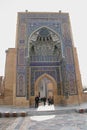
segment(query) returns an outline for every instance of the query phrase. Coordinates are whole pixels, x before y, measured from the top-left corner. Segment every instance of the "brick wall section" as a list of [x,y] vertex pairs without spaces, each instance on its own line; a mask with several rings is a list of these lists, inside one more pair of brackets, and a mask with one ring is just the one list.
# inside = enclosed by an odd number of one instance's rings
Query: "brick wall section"
[[74,58],[75,66],[76,76],[76,80],[78,91],[78,97],[80,102],[82,102],[82,98],[83,94],[82,96],[83,90],[82,85],[81,76],[80,72],[78,59],[77,52],[76,48],[74,48]]
[[83,92],[83,102],[87,102],[87,92]]
[[3,76],[0,76],[0,96],[2,96],[3,92]]
[[2,76],[0,76],[0,104],[2,104],[3,106],[4,102],[4,77]]
[[5,85],[4,100],[4,104],[7,105],[5,104],[10,105],[14,104],[13,103],[13,86],[14,82],[15,78],[14,80],[15,76],[15,61],[16,55],[15,48],[9,48],[6,52],[6,57],[5,72]]

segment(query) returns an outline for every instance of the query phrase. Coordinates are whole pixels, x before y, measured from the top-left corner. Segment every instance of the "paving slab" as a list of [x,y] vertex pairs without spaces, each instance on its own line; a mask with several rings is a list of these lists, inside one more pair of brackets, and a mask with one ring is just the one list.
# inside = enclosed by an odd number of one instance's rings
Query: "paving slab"
[[[45,107],[43,105],[40,109],[40,106],[38,109],[34,108],[30,108],[26,107],[27,108],[21,108],[9,106],[8,107],[6,106],[0,106],[0,111],[2,111],[4,112],[9,110],[10,112],[15,111],[19,112],[21,111],[32,112],[32,111],[35,112],[39,111],[42,113],[45,111],[43,109],[45,109],[45,110],[48,114],[49,115],[32,115],[34,116],[29,115],[25,117],[17,117],[11,118],[13,117],[7,118],[0,118],[0,130],[87,130],[87,113],[77,113],[72,111],[72,109],[83,109],[81,108],[85,109],[87,108],[87,104],[85,102],[85,104],[71,106],[54,106],[56,107],[50,106],[51,107],[47,106]],[[51,116],[50,111],[57,111],[57,110],[61,111],[61,114],[55,113],[52,115]],[[66,112],[70,110],[73,112]],[[65,110],[65,113],[62,112]],[[46,108],[47,107],[47,111]]]

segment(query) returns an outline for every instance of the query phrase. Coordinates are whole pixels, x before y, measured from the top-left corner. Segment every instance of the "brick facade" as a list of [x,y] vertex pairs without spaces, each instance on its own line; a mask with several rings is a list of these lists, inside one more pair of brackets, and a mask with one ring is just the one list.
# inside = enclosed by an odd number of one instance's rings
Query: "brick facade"
[[[0,95],[0,104],[10,105],[21,106],[29,106],[34,105],[34,99],[36,95],[40,93],[41,96],[45,95],[48,99],[49,94],[50,96],[51,94],[54,98],[54,104],[56,105],[64,103],[65,104],[77,104],[83,102],[83,99],[82,94],[83,96],[81,77],[79,67],[78,59],[76,49],[73,42],[72,37],[71,27],[70,23],[69,14],[60,12],[58,13],[43,13],[35,12],[37,13],[23,12],[19,12],[18,15],[17,27],[16,38],[16,44],[15,48],[9,48],[6,52],[6,58],[5,71],[4,84],[1,88],[1,84],[2,80],[0,77],[0,92],[2,92],[2,88],[3,88],[4,92],[3,100]],[[41,85],[43,85],[43,89],[42,87]],[[46,94],[45,92],[46,89]]]

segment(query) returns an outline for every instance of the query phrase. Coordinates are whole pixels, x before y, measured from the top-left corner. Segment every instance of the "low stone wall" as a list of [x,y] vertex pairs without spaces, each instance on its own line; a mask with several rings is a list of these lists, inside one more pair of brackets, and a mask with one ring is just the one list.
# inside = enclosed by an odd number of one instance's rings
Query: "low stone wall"
[[73,95],[75,96],[69,96],[68,98],[64,98],[66,99],[66,104],[69,105],[77,105],[82,103],[82,99],[79,99],[81,98],[77,95]]
[[84,92],[83,95],[83,102],[87,102],[87,92]]
[[80,108],[78,109],[74,110],[78,113],[87,113],[87,108]]
[[18,112],[14,111],[16,112],[12,112],[6,111],[7,112],[2,112],[4,113],[0,112],[0,118],[3,117],[24,117],[28,115],[28,113],[24,111]]
[[25,107],[25,106],[29,107],[29,101],[25,99],[27,98],[23,97],[16,97],[15,100],[16,101],[12,104],[15,106]]

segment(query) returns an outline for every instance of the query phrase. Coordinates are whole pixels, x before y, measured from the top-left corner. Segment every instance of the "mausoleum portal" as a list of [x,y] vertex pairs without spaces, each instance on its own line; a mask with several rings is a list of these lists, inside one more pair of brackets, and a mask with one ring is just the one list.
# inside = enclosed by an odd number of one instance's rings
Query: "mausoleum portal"
[[81,102],[82,102],[82,86],[78,60],[76,48],[75,48],[72,35],[70,20],[69,14],[67,13],[62,13],[61,11],[57,12],[31,12],[25,11],[27,12],[18,12],[17,23],[16,39],[16,43],[15,48],[11,48],[6,51],[6,55],[5,76],[3,96],[3,104],[6,104],[20,106],[34,106],[35,102],[35,96],[39,94],[40,98],[46,97],[47,98],[51,96],[54,100],[54,104],[56,105],[67,104],[77,104]]
[[[77,82],[75,61],[74,46],[72,38],[70,22],[68,13],[31,13],[25,12],[27,13],[19,13],[18,15],[19,23],[18,21],[18,26],[17,28],[19,33],[17,43],[17,67],[16,71],[17,73],[16,78],[17,76],[16,93],[16,97],[25,97],[33,106],[35,96],[38,95],[42,97],[46,96],[47,99],[50,94],[54,97],[54,103],[57,104],[61,104],[61,100],[72,100],[73,95],[75,98],[78,94],[78,87]],[[44,77],[42,78],[40,80],[40,77]],[[37,80],[39,80],[38,82],[37,84]]]

